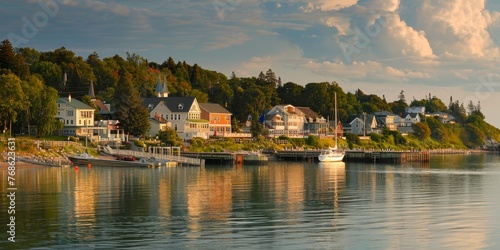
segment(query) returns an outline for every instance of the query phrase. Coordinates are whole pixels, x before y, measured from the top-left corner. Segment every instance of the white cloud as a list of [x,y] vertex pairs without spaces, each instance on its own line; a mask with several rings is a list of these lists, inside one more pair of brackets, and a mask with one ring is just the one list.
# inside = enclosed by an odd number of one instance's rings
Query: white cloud
[[398,9],[400,4],[400,0],[360,0],[359,5],[365,7],[369,10],[374,11],[383,11],[394,12]]
[[357,4],[358,0],[311,0],[313,1],[308,1],[306,5],[298,8],[304,12],[309,13],[315,10],[323,11],[327,11],[338,10],[350,7],[356,4]]
[[470,57],[491,58],[499,56],[499,51],[491,38],[487,28],[498,20],[498,13],[491,13],[485,9],[485,0],[470,1],[458,0],[422,0],[420,4],[412,13],[416,28],[424,30],[436,54],[441,55],[452,55],[466,58]]
[[424,58],[436,58],[431,47],[429,42],[426,37],[425,32],[416,30],[409,26],[403,21],[400,18],[398,14],[393,14],[388,19],[386,27],[382,29],[381,33],[375,40],[379,48],[382,48],[385,55],[389,57],[394,56],[400,56]]
[[356,61],[349,65],[341,62],[333,62],[327,61],[320,63],[310,61],[303,66],[315,73],[323,75],[332,75],[338,78],[348,81],[356,81],[360,80],[364,81],[368,80],[378,82],[383,82],[388,80],[400,82],[407,82],[411,79],[427,79],[432,77],[429,73],[416,71],[408,69],[400,69],[390,66],[385,65],[379,62],[371,61],[362,62]]

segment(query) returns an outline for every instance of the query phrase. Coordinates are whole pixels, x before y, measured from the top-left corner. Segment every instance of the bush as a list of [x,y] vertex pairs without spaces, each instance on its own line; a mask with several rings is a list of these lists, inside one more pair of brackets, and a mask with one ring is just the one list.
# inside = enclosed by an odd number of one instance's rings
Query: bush
[[371,133],[370,137],[372,141],[379,143],[382,141],[382,135],[375,133]]
[[348,143],[355,144],[360,144],[360,139],[358,135],[350,133],[346,133],[345,136]]
[[145,141],[139,140],[135,140],[134,143],[135,146],[143,148],[146,146],[144,142]]

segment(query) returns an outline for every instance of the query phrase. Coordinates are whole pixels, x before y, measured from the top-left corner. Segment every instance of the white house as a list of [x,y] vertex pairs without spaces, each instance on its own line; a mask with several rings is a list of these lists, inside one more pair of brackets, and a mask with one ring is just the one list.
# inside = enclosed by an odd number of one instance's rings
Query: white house
[[159,115],[157,113],[154,117],[149,119],[150,127],[150,129],[148,133],[147,134],[152,137],[156,136],[160,131],[165,131],[166,129],[171,127],[171,123],[164,118],[163,118]]
[[382,111],[378,112],[374,112],[375,117],[376,115],[377,122],[379,125],[384,126],[390,130],[393,131],[397,130],[397,128],[401,118],[397,115],[387,111]]
[[55,118],[59,120],[63,123],[62,135],[69,136],[84,136],[89,134],[87,127],[93,127],[94,123],[94,108],[80,101],[71,98],[71,94],[66,98],[60,97],[57,101],[57,106],[58,110]]
[[350,133],[356,134],[359,135],[367,135],[369,134],[378,132],[377,129],[378,124],[375,115],[371,114],[367,114],[363,115],[353,116],[351,120],[348,124],[349,129]]
[[420,114],[425,115],[425,107],[421,106],[417,107],[416,106],[414,107],[410,107],[406,108],[405,113]]
[[183,139],[190,139],[197,137],[208,139],[210,131],[209,125],[209,121],[201,118],[201,110],[195,97],[156,97],[152,98],[146,98],[143,100],[143,104],[148,110],[150,114],[150,118],[154,118],[158,116],[171,123],[171,128],[177,131],[178,135]]
[[420,113],[406,113],[402,115],[400,119],[400,123],[398,125],[398,130],[402,133],[408,133],[413,132],[413,130],[412,125],[416,123],[421,122]]
[[264,120],[264,126],[270,130],[270,135],[275,137],[283,135],[290,137],[304,137],[308,132],[304,131],[304,124],[305,114],[299,109],[291,105],[278,105],[266,113]]
[[304,124],[304,130],[309,132],[309,134],[315,134],[317,135],[328,134],[328,129],[329,125],[327,121],[323,116],[319,115],[313,111],[308,107],[295,107],[299,110],[304,114],[303,122]]

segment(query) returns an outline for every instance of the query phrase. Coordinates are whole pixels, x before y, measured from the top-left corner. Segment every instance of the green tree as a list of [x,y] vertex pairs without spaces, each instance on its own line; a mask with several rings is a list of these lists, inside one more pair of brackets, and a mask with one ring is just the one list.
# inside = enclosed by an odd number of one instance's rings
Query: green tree
[[312,147],[318,148],[320,143],[318,142],[320,142],[320,138],[317,136],[311,135],[310,134],[306,140],[306,144]]
[[139,93],[132,83],[132,75],[126,71],[123,71],[120,78],[114,100],[115,106],[115,116],[120,122],[127,133],[134,135],[143,135],[150,129],[149,118],[149,113],[146,107],[142,106],[142,102]]
[[53,87],[57,89],[63,89],[63,75],[62,70],[60,66],[54,63],[47,61],[38,61],[33,64],[31,68],[32,73],[40,75],[44,81],[46,85]]
[[426,123],[423,123],[419,122],[421,123],[416,123],[412,125],[413,132],[415,135],[415,136],[421,140],[422,140],[426,139],[430,137],[431,131],[429,127]]
[[25,113],[24,122],[21,124],[27,123],[28,131],[31,131],[31,126],[36,126],[36,135],[39,136],[47,135],[58,129],[60,122],[55,117],[57,114],[57,103],[58,95],[57,90],[49,86],[44,85],[42,81],[37,76],[32,76],[28,78],[28,80],[22,82],[22,88],[28,100],[28,105]]
[[9,71],[17,75],[20,79],[24,79],[29,76],[29,66],[25,62],[24,58],[22,54],[16,53],[12,45],[9,40],[5,40],[0,43],[0,68],[4,73]]
[[465,144],[469,147],[474,147],[481,146],[485,143],[486,136],[483,131],[477,127],[471,124],[466,124],[464,128],[465,134]]
[[0,120],[3,124],[5,132],[9,127],[9,134],[12,130],[12,123],[16,122],[18,113],[21,112],[27,108],[28,104],[26,97],[22,90],[21,84],[21,80],[16,75],[12,74],[5,74],[0,76]]
[[303,90],[304,92],[304,87],[295,83],[291,82],[286,82],[283,86],[279,86],[277,89],[278,97],[282,100],[283,104],[290,104],[295,105],[302,106],[301,102],[300,102],[302,95]]
[[183,144],[182,140],[174,129],[170,128],[166,128],[166,130],[162,131],[159,132],[158,137],[160,141],[166,145],[171,146],[179,146],[183,145]]

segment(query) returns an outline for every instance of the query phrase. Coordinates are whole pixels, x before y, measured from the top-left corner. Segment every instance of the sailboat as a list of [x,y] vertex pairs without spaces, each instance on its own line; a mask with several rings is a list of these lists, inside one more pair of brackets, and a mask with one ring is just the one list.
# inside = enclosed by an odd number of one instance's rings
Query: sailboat
[[338,150],[337,139],[337,96],[335,92],[335,141],[335,145],[333,148],[329,147],[328,149],[322,151],[318,158],[320,162],[338,162],[342,161],[346,153],[342,150]]

